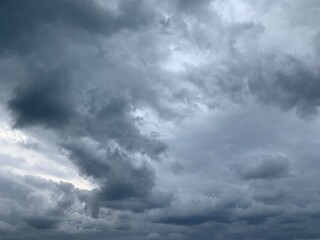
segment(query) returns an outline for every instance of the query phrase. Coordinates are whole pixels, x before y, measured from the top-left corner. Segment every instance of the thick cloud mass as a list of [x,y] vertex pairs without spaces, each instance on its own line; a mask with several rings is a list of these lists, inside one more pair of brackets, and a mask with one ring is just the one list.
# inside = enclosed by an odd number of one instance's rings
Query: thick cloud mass
[[263,75],[259,77],[260,81],[253,81],[249,86],[252,92],[258,96],[258,98],[267,103],[279,105],[280,109],[289,110],[295,108],[298,112],[300,116],[305,116],[317,113],[319,105],[319,81],[320,77],[318,72],[312,69],[311,69],[298,59],[294,57],[285,55],[279,60],[275,62],[282,67],[272,67],[276,69],[269,71],[270,75],[265,78]]
[[320,2],[316,0],[303,1],[299,0],[248,1],[244,0],[164,0],[92,0],[1,0],[0,5],[0,161],[0,239],[8,240],[33,239],[112,239],[178,239],[195,240],[218,239],[312,240],[320,239],[320,221],[319,154],[320,60]]
[[93,1],[86,1],[58,0],[53,2],[48,0],[36,0],[28,3],[22,0],[13,1],[7,0],[3,0],[0,5],[1,11],[1,21],[0,30],[3,36],[0,41],[1,49],[3,52],[10,51],[15,51],[22,53],[33,50],[35,44],[41,44],[41,39],[36,38],[42,35],[38,31],[48,25],[60,25],[60,27],[64,27],[79,28],[88,31],[92,33],[110,35],[122,29],[134,29],[147,22],[150,13],[141,11],[143,8],[141,1],[130,1],[127,3],[121,2],[119,5],[118,14],[111,11],[103,11],[97,2]]
[[[59,127],[67,122],[72,114],[72,106],[70,106],[70,101],[67,90],[68,86],[67,79],[62,79],[64,78],[63,74],[52,72],[47,73],[41,73],[37,78],[27,85],[17,87],[14,98],[11,99],[8,104],[10,109],[16,114],[16,127],[22,127],[32,125],[43,124],[48,127]],[[49,77],[50,79],[45,79]]]

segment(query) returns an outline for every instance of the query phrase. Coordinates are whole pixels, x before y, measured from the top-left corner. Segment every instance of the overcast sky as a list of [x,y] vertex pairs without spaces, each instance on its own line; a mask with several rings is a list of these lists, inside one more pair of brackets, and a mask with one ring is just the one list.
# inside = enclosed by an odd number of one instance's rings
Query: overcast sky
[[320,105],[320,0],[72,0],[0,0],[0,240],[7,240],[197,240],[320,240],[320,117],[318,112]]

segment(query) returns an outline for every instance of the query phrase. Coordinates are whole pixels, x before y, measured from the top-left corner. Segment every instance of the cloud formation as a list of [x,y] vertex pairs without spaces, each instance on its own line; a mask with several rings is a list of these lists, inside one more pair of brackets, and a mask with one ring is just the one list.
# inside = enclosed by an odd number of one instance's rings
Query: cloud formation
[[0,4],[0,111],[1,115],[0,130],[0,233],[1,239],[184,239],[267,239],[320,239],[319,223],[320,209],[319,201],[320,191],[317,182],[319,165],[318,138],[319,133],[318,112],[320,104],[320,53],[318,17],[319,1],[278,0],[270,1],[175,0],[171,1],[139,0],[120,1],[32,0],[3,0]]

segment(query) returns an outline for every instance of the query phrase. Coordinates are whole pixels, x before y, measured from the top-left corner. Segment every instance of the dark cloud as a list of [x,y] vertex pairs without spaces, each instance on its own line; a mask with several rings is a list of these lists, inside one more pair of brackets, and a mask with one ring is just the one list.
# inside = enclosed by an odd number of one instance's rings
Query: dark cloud
[[260,201],[267,204],[277,203],[288,200],[288,191],[287,187],[280,185],[276,183],[262,184],[258,184],[256,183],[255,187],[254,185],[254,190],[253,197],[256,201]]
[[286,55],[281,57],[280,60],[273,60],[276,66],[272,66],[274,69],[266,69],[261,72],[259,72],[249,84],[250,89],[261,101],[278,106],[284,110],[296,109],[297,113],[302,117],[312,115],[318,113],[319,101],[319,74],[307,66],[301,61],[295,57]]
[[142,211],[146,209],[162,207],[166,206],[170,203],[171,195],[164,193],[156,193],[153,191],[155,186],[155,175],[153,171],[146,162],[135,163],[129,156],[121,152],[117,149],[113,150],[109,149],[97,148],[94,145],[90,147],[90,142],[79,142],[81,143],[68,145],[66,147],[70,153],[70,157],[83,173],[96,179],[100,184],[100,190],[94,191],[89,201],[87,207],[92,210],[92,214],[97,217],[100,207],[109,207],[119,209],[126,209],[136,211]]
[[139,151],[155,159],[164,152],[166,151],[166,145],[155,137],[151,136],[143,136],[138,129],[134,118],[130,113],[136,108],[132,103],[130,98],[110,92],[102,92],[97,89],[90,89],[88,92],[88,99],[86,104],[88,111],[88,116],[85,116],[85,128],[96,140],[101,141],[106,138],[113,139],[128,151],[132,152]]
[[[179,0],[175,1],[135,0],[126,1],[44,0],[3,0],[0,4],[0,110],[1,114],[0,133],[1,168],[0,175],[0,239],[7,239],[187,239],[225,239],[268,240],[281,239],[296,240],[319,238],[319,189],[317,185],[319,162],[318,144],[319,126],[317,121],[319,104],[319,28],[316,13],[320,5],[318,1],[265,1]],[[59,182],[60,178],[73,183]],[[89,190],[78,189],[74,184]]]
[[41,230],[57,229],[62,220],[63,216],[69,215],[72,210],[70,206],[75,206],[80,199],[83,193],[70,184],[64,183],[56,183],[39,178],[29,176],[21,177],[10,175],[3,175],[1,183],[2,192],[5,197],[1,199],[1,208],[4,210],[4,208],[11,209],[11,211],[1,211],[1,219],[17,229],[21,229],[31,227],[30,232],[32,229]]
[[71,0],[45,1],[37,0],[30,3],[19,0],[15,1],[3,0],[0,5],[1,13],[1,21],[0,30],[3,36],[0,41],[0,48],[2,52],[17,51],[21,53],[25,53],[35,48],[38,44],[42,44],[45,36],[41,32],[46,29],[46,25],[51,24],[63,26],[63,27],[78,28],[94,33],[109,35],[123,29],[136,29],[150,21],[151,15],[147,15],[142,1],[135,1],[121,2],[117,13],[106,10],[95,1],[75,1]]
[[156,199],[152,191],[155,185],[155,174],[151,168],[145,160],[136,164],[134,154],[138,154],[158,161],[167,148],[165,144],[153,136],[146,136],[141,134],[131,113],[133,109],[130,99],[114,93],[101,91],[92,89],[87,91],[87,97],[79,103],[72,98],[72,92],[71,87],[73,82],[63,70],[37,74],[38,79],[30,80],[30,84],[25,87],[20,86],[16,89],[12,99],[8,102],[8,106],[16,118],[15,126],[20,128],[31,126],[42,126],[56,130],[56,134],[61,136],[60,144],[63,149],[68,151],[71,160],[79,169],[81,173],[97,181],[100,185],[99,191],[93,192],[93,202],[88,202],[87,207],[92,210],[92,215],[97,216],[100,208],[104,206],[119,209],[129,209],[135,211],[166,206],[170,200],[170,194]]
[[35,228],[41,230],[52,229],[56,227],[58,222],[58,220],[53,218],[43,217],[29,217],[24,220],[26,223]]
[[259,155],[254,157],[248,161],[244,161],[240,164],[232,167],[234,171],[238,172],[241,178],[246,180],[253,179],[271,179],[275,178],[284,177],[289,174],[289,160],[281,156],[263,155]]
[[59,127],[67,124],[74,112],[74,110],[71,102],[72,98],[68,96],[69,80],[64,72],[56,71],[51,71],[47,72],[38,72],[35,76],[29,77],[33,80],[27,81],[22,85],[18,86],[15,91],[13,98],[9,101],[8,106],[14,114],[16,118],[15,123],[15,127],[22,127],[36,125],[42,125],[46,127]]
[[199,215],[179,216],[176,216],[168,217],[164,219],[160,220],[161,223],[170,224],[180,225],[189,226],[202,224],[208,222],[214,221],[225,222],[225,221],[222,217],[215,213],[213,213],[206,215],[207,214]]
[[[92,176],[100,180],[105,181],[105,184],[102,188],[101,197],[106,200],[120,200],[126,198],[143,196],[150,193],[150,191],[154,185],[154,173],[144,164],[141,166],[134,167],[128,157],[122,154],[117,150],[114,151],[102,152],[101,156],[90,156],[90,153],[82,151],[78,148],[74,148],[70,145],[68,148],[72,153],[72,157],[83,171],[89,176]],[[100,150],[95,149],[97,153]]]
[[[211,203],[202,209],[191,204],[188,205],[184,211],[177,211],[173,210],[165,216],[161,217],[155,221],[166,224],[170,224],[186,226],[190,226],[203,225],[211,223],[225,225],[237,222],[245,221],[249,225],[258,225],[262,224],[270,219],[283,214],[283,211],[278,207],[270,206],[252,201],[243,196],[239,198],[235,199],[234,196],[223,196],[223,194],[216,199],[212,199]],[[198,201],[198,204],[205,206],[205,202]]]

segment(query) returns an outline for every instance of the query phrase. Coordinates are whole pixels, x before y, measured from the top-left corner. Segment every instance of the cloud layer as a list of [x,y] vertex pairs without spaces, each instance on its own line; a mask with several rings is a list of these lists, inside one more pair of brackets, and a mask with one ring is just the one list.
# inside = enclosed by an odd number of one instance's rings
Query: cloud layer
[[32,0],[2,0],[0,4],[0,110],[1,114],[0,135],[0,156],[2,167],[0,173],[0,239],[9,239],[198,239],[267,239],[309,240],[320,238],[320,189],[317,183],[319,168],[318,136],[320,132],[318,111],[320,104],[320,55],[319,1],[282,0],[264,1],[181,0],[169,1],[141,0],[120,1]]

